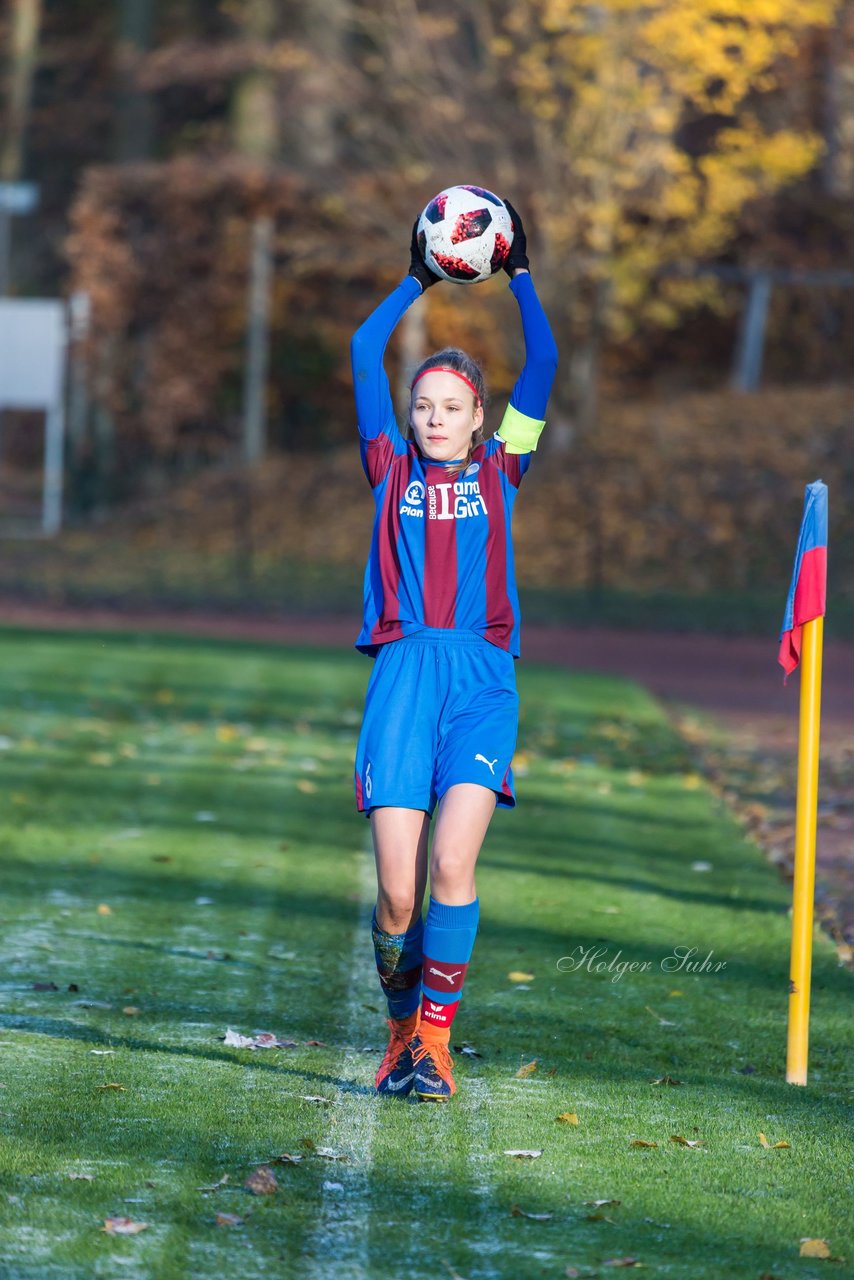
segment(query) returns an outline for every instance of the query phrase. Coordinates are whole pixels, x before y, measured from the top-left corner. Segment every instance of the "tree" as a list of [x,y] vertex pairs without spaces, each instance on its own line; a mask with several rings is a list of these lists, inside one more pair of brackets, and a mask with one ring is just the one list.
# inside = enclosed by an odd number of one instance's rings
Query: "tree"
[[643,322],[670,326],[699,301],[716,302],[716,285],[707,281],[657,277],[659,268],[675,259],[711,259],[725,247],[747,202],[775,192],[813,167],[823,147],[818,133],[795,128],[773,128],[764,109],[804,31],[832,20],[835,0],[761,0],[746,6],[735,0],[604,0],[596,5],[576,0],[511,1],[502,5],[490,53],[502,61],[517,104],[531,122],[531,160],[519,162],[537,214],[540,273],[549,310],[561,335],[571,335],[575,377],[557,389],[557,407],[570,417],[578,434],[589,433],[596,418],[596,366],[604,334],[624,340]]
[[155,126],[152,96],[144,87],[136,84],[133,72],[138,57],[151,49],[154,35],[155,15],[155,0],[119,0],[115,48],[116,82],[115,150],[118,162],[130,162],[149,158],[153,149]]
[[9,87],[6,121],[0,146],[0,181],[16,181],[22,176],[25,138],[30,109],[41,19],[41,0],[13,0],[9,22],[11,26],[7,78]]

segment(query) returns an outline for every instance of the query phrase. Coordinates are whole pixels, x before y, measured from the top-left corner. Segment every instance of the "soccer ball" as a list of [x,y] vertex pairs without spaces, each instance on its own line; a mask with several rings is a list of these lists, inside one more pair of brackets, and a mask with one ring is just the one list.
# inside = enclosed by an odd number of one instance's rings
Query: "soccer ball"
[[445,280],[460,283],[478,283],[489,278],[502,267],[509,253],[513,237],[512,218],[500,197],[478,186],[460,185],[443,190],[428,203],[418,220],[417,241],[421,254],[429,268]]

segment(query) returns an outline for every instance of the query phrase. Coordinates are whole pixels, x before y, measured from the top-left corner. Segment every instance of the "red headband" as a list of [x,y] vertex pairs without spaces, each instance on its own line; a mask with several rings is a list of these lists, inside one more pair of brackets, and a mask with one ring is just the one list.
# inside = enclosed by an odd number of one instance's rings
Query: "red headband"
[[480,405],[481,398],[474,384],[462,373],[452,368],[445,366],[432,366],[418,373],[411,383],[410,390],[413,390],[416,382],[426,374],[436,371],[448,372],[464,381],[473,393],[475,398],[476,405]]

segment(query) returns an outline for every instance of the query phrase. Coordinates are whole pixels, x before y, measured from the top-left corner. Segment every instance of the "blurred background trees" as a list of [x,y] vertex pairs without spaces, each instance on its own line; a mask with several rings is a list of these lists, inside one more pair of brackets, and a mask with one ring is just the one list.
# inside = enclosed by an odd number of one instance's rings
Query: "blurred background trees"
[[[597,582],[606,558],[603,512],[621,499],[609,428],[621,402],[661,405],[689,392],[726,393],[746,288],[705,267],[854,269],[854,0],[673,0],[584,3],[574,0],[244,0],[11,0],[4,17],[2,176],[39,182],[40,210],[13,225],[13,291],[21,296],[85,294],[89,318],[75,345],[75,367],[85,383],[71,442],[72,509],[80,517],[164,492],[213,466],[234,470],[245,457],[247,327],[253,259],[271,270],[264,446],[273,458],[352,445],[353,417],[346,343],[353,328],[406,270],[411,221],[437,189],[465,180],[508,194],[525,217],[535,275],[563,355],[543,449],[595,485],[586,575]],[[400,368],[451,335],[485,362],[494,397],[508,393],[521,356],[515,306],[497,282],[474,289],[441,287],[410,312],[389,357]],[[768,314],[766,379],[807,388],[849,378],[854,289],[777,287]],[[668,439],[658,437],[659,465],[667,465]]]

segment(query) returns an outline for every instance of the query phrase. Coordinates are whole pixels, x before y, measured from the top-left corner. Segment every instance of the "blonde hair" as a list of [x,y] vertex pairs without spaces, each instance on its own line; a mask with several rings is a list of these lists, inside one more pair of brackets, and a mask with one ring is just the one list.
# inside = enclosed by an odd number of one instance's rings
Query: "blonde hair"
[[[461,374],[474,388],[475,404],[485,408],[486,390],[484,375],[479,365],[465,352],[460,349],[448,347],[426,358],[417,368],[410,384],[411,389],[419,377],[432,369],[447,369]],[[474,449],[484,442],[483,423],[472,432],[466,458],[455,466],[447,468],[447,473],[454,478],[469,466]],[[403,438],[410,439],[414,438],[410,422],[407,422]]]

